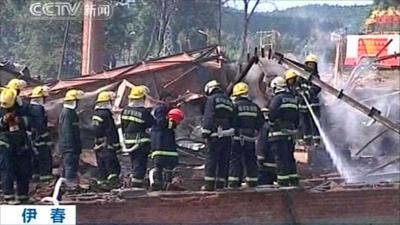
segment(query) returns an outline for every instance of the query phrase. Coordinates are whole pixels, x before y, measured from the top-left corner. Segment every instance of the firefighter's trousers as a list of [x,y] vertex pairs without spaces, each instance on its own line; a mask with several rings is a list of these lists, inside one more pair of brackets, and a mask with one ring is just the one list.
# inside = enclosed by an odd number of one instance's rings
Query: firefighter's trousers
[[103,147],[95,150],[96,157],[98,168],[99,176],[99,180],[101,181],[118,180],[119,175],[121,171],[121,167],[116,153],[112,146],[110,145],[104,145]]
[[275,159],[275,152],[273,152],[273,148],[271,148],[271,145],[269,141],[266,145],[267,147],[262,150],[258,150],[257,153],[257,161],[259,174],[258,175],[258,184],[261,185],[271,185],[275,182],[277,181],[277,176],[276,172],[277,166]]
[[255,152],[255,141],[244,141],[234,140],[233,142],[231,155],[230,160],[230,166],[228,182],[229,180],[229,187],[235,188],[240,187],[242,179],[243,174],[246,174],[245,181],[249,187],[253,187],[257,186],[258,180],[258,175],[257,160]]
[[37,153],[34,157],[34,162],[33,160],[34,166],[34,174],[39,176],[40,181],[47,181],[51,179],[52,177],[52,158],[51,147],[50,142],[43,142],[37,143],[33,142],[33,144],[36,149]]
[[[6,201],[13,200],[16,194],[17,200],[23,201],[29,199],[29,184],[32,174],[32,159],[30,154],[18,154],[10,148],[6,148],[0,147],[0,166],[1,172],[2,186],[4,197]],[[16,182],[16,193],[14,191],[14,182]]]
[[176,156],[164,156],[160,155],[158,156],[154,156],[153,161],[154,159],[154,175],[153,173],[154,182],[153,187],[152,185],[153,190],[160,190],[165,189],[167,184],[172,182],[173,174],[172,175],[173,170],[176,166],[178,163],[178,157]]
[[62,163],[63,167],[62,171],[62,175],[66,180],[66,186],[67,190],[75,190],[78,186],[78,174],[79,164],[80,154],[75,152],[66,152],[62,154]]
[[148,160],[148,156],[150,152],[151,147],[149,142],[141,144],[137,149],[136,149],[132,152],[130,154],[132,169],[132,176],[131,174],[132,180],[132,186],[140,188],[143,187],[145,175],[146,173]]
[[297,186],[298,184],[298,177],[295,159],[294,156],[294,142],[291,136],[282,136],[276,139],[271,140],[271,145],[272,151],[276,152],[277,174],[277,180],[279,185],[286,186],[290,185]]
[[229,168],[229,161],[231,150],[231,139],[230,135],[225,137],[212,137],[208,139],[208,148],[206,153],[205,170],[205,186],[207,190],[214,190],[214,188],[224,188],[226,184],[226,180],[228,176]]

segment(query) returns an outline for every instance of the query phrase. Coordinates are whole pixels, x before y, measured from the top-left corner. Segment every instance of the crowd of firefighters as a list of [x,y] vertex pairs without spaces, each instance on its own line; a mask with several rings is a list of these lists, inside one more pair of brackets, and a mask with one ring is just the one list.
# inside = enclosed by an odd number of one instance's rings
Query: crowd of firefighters
[[[204,88],[207,99],[204,108],[202,128],[202,136],[207,142],[203,191],[227,188],[239,188],[244,181],[250,188],[262,184],[278,184],[282,186],[297,186],[299,182],[294,155],[294,148],[296,139],[301,139],[307,144],[319,144],[319,133],[312,120],[308,107],[312,107],[315,114],[319,114],[319,88],[302,78],[293,70],[287,70],[283,76],[278,76],[271,81],[273,95],[268,107],[261,108],[249,99],[249,86],[242,82],[234,84],[232,96],[228,96],[217,81],[213,80],[207,83]],[[171,103],[172,96],[167,93],[160,94],[160,103],[152,109],[145,108],[145,102],[149,89],[143,85],[131,87],[128,104],[123,110],[120,117],[123,141],[120,138],[112,110],[115,94],[110,91],[101,91],[97,97],[92,118],[92,126],[94,133],[94,147],[98,168],[98,176],[93,186],[99,187],[115,188],[121,186],[120,178],[121,168],[118,154],[130,155],[131,163],[131,183],[134,188],[144,188],[149,156],[153,161],[153,168],[149,171],[150,190],[165,190],[172,179],[172,171],[178,164],[178,156],[174,130],[184,118],[184,113],[178,108],[174,108]],[[52,145],[44,105],[49,89],[45,86],[34,87],[30,96],[30,102],[23,101],[19,94],[26,84],[23,80],[13,79],[0,91],[0,156],[1,186],[5,202],[25,203],[29,201],[29,184],[32,179],[39,182],[47,182],[52,180]],[[59,117],[58,148],[61,154],[62,164],[61,177],[65,178],[65,191],[74,192],[79,191],[78,173],[80,156],[82,148],[78,114],[76,110],[84,94],[81,90],[72,89],[66,92]],[[308,55],[305,64],[313,70],[313,75],[318,76],[316,55]],[[302,132],[299,138],[299,128]]]

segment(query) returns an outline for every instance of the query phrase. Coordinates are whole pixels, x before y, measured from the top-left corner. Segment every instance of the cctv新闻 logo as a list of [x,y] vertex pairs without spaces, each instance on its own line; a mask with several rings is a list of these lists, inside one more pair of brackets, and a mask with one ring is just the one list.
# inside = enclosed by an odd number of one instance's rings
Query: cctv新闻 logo
[[61,20],[65,19],[80,20],[84,17],[83,16],[89,17],[94,20],[106,20],[111,18],[113,14],[113,7],[111,3],[107,1],[101,0],[93,0],[91,1],[87,1],[86,0],[84,4],[83,1],[78,1],[74,3],[69,2],[65,1],[43,2],[35,2],[30,5],[29,11],[32,17],[36,19],[54,19]]

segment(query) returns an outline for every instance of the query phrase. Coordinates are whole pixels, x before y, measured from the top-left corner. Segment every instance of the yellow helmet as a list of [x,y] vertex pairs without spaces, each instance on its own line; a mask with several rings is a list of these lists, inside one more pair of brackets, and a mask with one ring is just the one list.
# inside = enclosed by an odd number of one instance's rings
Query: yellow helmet
[[139,87],[143,88],[145,90],[145,94],[149,94],[150,93],[150,89],[145,85],[139,85]]
[[26,81],[25,81],[21,79],[11,79],[6,86],[8,88],[10,88],[16,90],[16,91],[20,91],[26,87],[27,85]]
[[2,108],[6,108],[6,109],[10,108],[14,106],[16,102],[17,94],[16,90],[9,88],[2,88],[2,90],[0,96],[0,105]]
[[96,102],[104,102],[111,101],[115,99],[115,93],[111,91],[103,91],[98,94]]
[[73,89],[68,91],[67,91],[64,98],[64,101],[74,101],[82,99],[82,98],[84,94],[84,92],[80,90]]
[[297,71],[292,69],[287,70],[284,74],[285,74],[285,80],[287,80],[297,77],[299,75]]
[[144,98],[146,93],[147,93],[148,88],[146,86],[142,85],[138,86],[133,86],[130,92],[130,95],[127,97],[130,99],[140,99]]
[[248,94],[249,90],[249,88],[247,84],[243,82],[238,82],[240,83],[235,84],[233,88],[233,91],[232,96],[238,96]]
[[310,62],[318,63],[318,58],[317,56],[313,54],[308,54],[310,55],[306,56],[305,61],[305,63]]
[[37,98],[44,97],[49,95],[49,87],[45,86],[39,86],[35,87],[32,91],[32,93],[30,97],[33,98]]
[[204,92],[208,95],[216,88],[220,87],[220,83],[219,82],[215,80],[212,80],[207,83],[206,84],[204,88]]
[[275,77],[271,82],[271,88],[282,88],[286,87],[286,83],[285,79],[281,78],[283,77],[277,76],[279,77]]

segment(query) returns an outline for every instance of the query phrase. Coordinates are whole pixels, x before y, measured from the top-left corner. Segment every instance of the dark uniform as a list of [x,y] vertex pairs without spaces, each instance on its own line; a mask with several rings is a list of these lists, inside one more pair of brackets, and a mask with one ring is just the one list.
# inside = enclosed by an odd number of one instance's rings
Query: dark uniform
[[271,124],[269,135],[268,137],[271,145],[272,151],[276,153],[277,171],[277,176],[278,184],[286,186],[290,184],[294,185],[298,185],[298,178],[295,159],[294,158],[294,136],[298,127],[299,115],[297,98],[290,92],[286,90],[283,90],[276,93],[272,99],[269,107],[270,113],[269,119]]
[[34,174],[40,175],[39,179],[42,181],[46,181],[52,179],[52,157],[51,148],[53,144],[51,141],[50,134],[47,125],[47,114],[45,110],[44,106],[36,103],[31,103],[29,107],[29,116],[31,127],[31,135],[32,145],[35,150],[34,165]]
[[263,125],[264,121],[263,116],[259,107],[248,99],[243,97],[238,97],[234,102],[235,109],[234,112],[233,126],[235,130],[235,134],[233,138],[233,143],[230,161],[229,182],[229,187],[239,187],[241,183],[243,171],[243,161],[245,166],[246,176],[245,180],[249,187],[253,187],[257,185],[258,177],[257,159],[255,152],[256,145],[255,143],[257,139],[259,131]]
[[82,147],[81,144],[79,124],[79,118],[75,110],[68,108],[64,107],[60,113],[59,124],[59,149],[62,155],[63,175],[67,181],[67,188],[73,189],[77,189],[79,162]]
[[113,117],[111,110],[107,109],[100,109],[96,109],[94,114],[92,117],[92,124],[94,128],[95,134],[95,145],[94,149],[96,154],[96,158],[99,171],[99,175],[100,183],[106,180],[111,182],[112,181],[117,181],[121,170],[120,164],[117,155],[117,151],[120,151],[120,146],[118,133]]
[[259,134],[259,138],[258,138],[256,151],[258,167],[259,171],[258,181],[259,185],[270,185],[274,183],[277,179],[276,169],[277,165],[276,164],[275,157],[276,153],[272,151],[271,145],[270,141],[268,137],[270,129],[269,119],[265,117],[265,122]]
[[132,149],[132,152],[130,153],[132,166],[132,181],[134,187],[142,187],[147,168],[148,156],[150,152],[150,136],[146,130],[154,124],[154,120],[148,109],[141,107],[135,107],[127,106],[122,112],[121,119],[122,131],[124,135],[124,142],[127,149]]
[[[309,145],[313,141],[318,144],[320,141],[320,136],[319,131],[315,124],[314,120],[312,118],[311,114],[308,109],[307,105],[302,95],[304,95],[307,99],[314,112],[319,119],[320,115],[320,106],[318,93],[319,95],[321,88],[302,78],[300,78],[299,83],[297,88],[297,92],[299,100],[300,120],[300,126],[302,130],[303,136],[304,141]],[[319,77],[317,72],[314,76]]]
[[225,185],[229,170],[229,161],[231,149],[231,142],[234,131],[233,128],[233,117],[234,105],[228,96],[219,89],[215,89],[208,98],[205,107],[203,119],[203,137],[208,139],[208,149],[206,154],[205,171],[205,190],[214,190],[214,188],[223,188]]
[[28,125],[28,120],[26,112],[20,107],[9,110],[1,109],[0,112],[1,119],[0,124],[0,166],[2,182],[2,187],[5,200],[9,201],[14,199],[14,181],[16,181],[17,187],[17,200],[21,201],[25,201],[29,199],[29,184],[32,174],[32,151],[29,139],[27,135]]
[[165,188],[166,184],[172,182],[172,171],[178,163],[178,158],[177,147],[175,139],[175,134],[174,130],[177,125],[174,121],[167,119],[167,114],[169,110],[167,106],[163,105],[158,105],[154,110],[154,117],[156,122],[152,128],[151,133],[151,141],[152,151],[151,156],[154,161],[154,181],[153,190],[159,190]]

